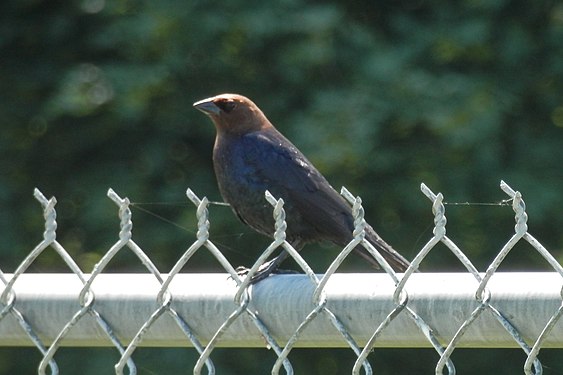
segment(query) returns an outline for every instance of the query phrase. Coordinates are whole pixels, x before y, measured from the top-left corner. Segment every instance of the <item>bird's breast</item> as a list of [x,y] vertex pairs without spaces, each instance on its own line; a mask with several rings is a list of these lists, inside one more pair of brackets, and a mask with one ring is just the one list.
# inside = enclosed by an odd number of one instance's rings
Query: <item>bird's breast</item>
[[224,200],[231,205],[232,209],[241,220],[252,227],[256,230],[265,234],[271,234],[273,230],[272,208],[270,207],[265,199],[264,193],[268,188],[268,184],[260,174],[256,166],[253,162],[252,149],[236,145],[223,145],[223,147],[215,148],[213,160],[215,172],[220,192]]

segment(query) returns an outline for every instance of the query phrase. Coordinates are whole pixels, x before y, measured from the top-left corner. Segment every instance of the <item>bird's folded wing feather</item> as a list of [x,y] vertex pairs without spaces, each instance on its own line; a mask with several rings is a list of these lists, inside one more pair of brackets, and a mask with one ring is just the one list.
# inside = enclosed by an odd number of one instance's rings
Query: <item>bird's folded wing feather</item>
[[272,189],[271,193],[275,196],[287,197],[290,202],[300,213],[302,217],[320,233],[324,233],[328,240],[331,235],[340,239],[347,237],[351,238],[352,224],[350,220],[351,208],[297,148],[278,132],[262,132],[248,136],[261,138],[252,141],[256,149],[252,155],[247,155],[247,164],[254,166],[253,175],[258,176]]

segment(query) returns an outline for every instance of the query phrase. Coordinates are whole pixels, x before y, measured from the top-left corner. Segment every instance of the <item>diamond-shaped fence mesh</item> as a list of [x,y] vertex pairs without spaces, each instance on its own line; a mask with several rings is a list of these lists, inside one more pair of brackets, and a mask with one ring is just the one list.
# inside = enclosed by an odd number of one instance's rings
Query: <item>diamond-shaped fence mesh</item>
[[[89,272],[84,273],[56,238],[56,198],[48,199],[37,189],[34,196],[43,206],[45,225],[43,239],[11,274],[0,272],[0,346],[35,346],[43,356],[37,366],[39,374],[59,374],[56,351],[65,346],[112,346],[119,354],[115,374],[137,374],[134,351],[141,346],[187,346],[195,349],[200,355],[193,368],[193,374],[216,374],[212,354],[218,347],[268,347],[278,356],[272,365],[271,374],[293,374],[291,350],[298,347],[345,347],[351,349],[357,358],[350,372],[354,374],[376,374],[377,363],[370,363],[369,353],[382,347],[431,347],[439,354],[435,374],[456,374],[452,353],[462,347],[499,348],[521,348],[527,357],[522,366],[524,374],[542,374],[543,368],[538,356],[541,348],[563,348],[563,325],[559,323],[563,309],[563,268],[544,246],[528,232],[525,204],[520,193],[501,181],[501,188],[508,196],[515,214],[514,233],[485,271],[479,272],[462,250],[446,234],[446,219],[442,193],[436,195],[423,183],[420,189],[430,201],[434,218],[433,234],[404,273],[395,273],[379,252],[364,237],[365,220],[360,198],[343,189],[342,194],[352,207],[355,220],[353,239],[339,254],[323,274],[317,274],[285,239],[286,224],[283,201],[265,192],[275,220],[274,238],[245,276],[241,276],[209,238],[210,225],[207,198],[200,198],[188,188],[187,196],[197,209],[197,237],[168,273],[161,273],[142,249],[133,241],[130,202],[110,189],[107,196],[118,206],[120,222],[119,238]],[[519,241],[525,241],[546,260],[554,272],[516,273],[497,272],[505,257]],[[250,280],[272,253],[281,249],[286,250],[305,274],[275,275],[253,285]],[[430,273],[416,272],[425,258],[440,242],[451,251],[468,272],[462,273]],[[362,245],[379,263],[384,272],[356,274],[336,273],[342,262],[357,245]],[[69,273],[57,274],[25,273],[45,249],[53,249],[68,267]],[[148,271],[143,274],[103,273],[114,256],[121,251],[132,251]],[[209,251],[227,273],[206,274],[180,273],[197,251]]]

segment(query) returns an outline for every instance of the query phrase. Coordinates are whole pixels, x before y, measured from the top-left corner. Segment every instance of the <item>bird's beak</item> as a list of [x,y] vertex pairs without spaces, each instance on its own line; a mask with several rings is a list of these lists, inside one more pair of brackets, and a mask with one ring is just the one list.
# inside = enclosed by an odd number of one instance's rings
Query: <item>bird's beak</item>
[[213,98],[207,98],[194,103],[193,105],[195,108],[208,115],[219,115],[220,111],[220,108],[213,102]]

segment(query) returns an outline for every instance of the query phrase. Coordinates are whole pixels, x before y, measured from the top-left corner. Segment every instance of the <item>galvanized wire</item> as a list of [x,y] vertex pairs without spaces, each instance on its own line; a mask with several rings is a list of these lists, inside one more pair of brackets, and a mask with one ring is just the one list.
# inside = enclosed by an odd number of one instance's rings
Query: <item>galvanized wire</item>
[[[193,369],[193,374],[216,374],[211,356],[217,347],[228,345],[237,336],[237,342],[244,341],[251,331],[259,333],[264,341],[264,346],[273,350],[277,357],[270,372],[277,375],[283,367],[286,374],[293,374],[290,356],[292,349],[309,342],[309,333],[325,323],[339,336],[330,338],[331,345],[349,347],[357,358],[351,370],[352,375],[375,373],[368,359],[369,354],[387,342],[386,335],[396,331],[396,321],[416,327],[417,337],[411,337],[409,342],[434,348],[440,356],[434,373],[454,375],[456,371],[451,357],[456,348],[465,347],[463,338],[471,337],[471,342],[479,341],[474,332],[487,316],[495,319],[513,343],[527,353],[523,371],[526,375],[541,375],[543,369],[538,357],[541,347],[563,347],[563,339],[554,344],[553,339],[560,337],[559,322],[563,313],[563,268],[552,254],[528,232],[526,206],[520,193],[501,181],[501,189],[509,196],[515,216],[514,233],[484,272],[480,273],[463,251],[446,234],[447,222],[443,196],[422,184],[421,191],[431,201],[434,218],[433,234],[411,262],[410,267],[403,273],[396,273],[379,252],[365,238],[366,223],[361,199],[343,188],[341,194],[350,203],[354,217],[353,239],[341,251],[323,274],[317,275],[309,264],[286,239],[287,226],[283,201],[265,192],[266,201],[271,205],[275,224],[273,240],[244,274],[237,271],[209,238],[210,224],[207,198],[200,198],[188,188],[186,195],[196,208],[197,226],[196,241],[190,244],[168,273],[160,272],[146,253],[132,239],[133,225],[129,199],[121,197],[110,188],[107,196],[117,205],[120,222],[119,238],[106,252],[89,273],[84,273],[56,238],[56,198],[47,199],[37,188],[33,195],[42,204],[45,223],[43,239],[24,259],[12,274],[0,272],[0,332],[3,324],[17,324],[29,344],[34,346],[44,355],[38,366],[38,374],[59,374],[55,356],[59,348],[73,341],[77,330],[83,335],[84,316],[89,316],[108,341],[102,344],[115,347],[121,356],[115,367],[116,374],[136,374],[134,352],[148,338],[153,343],[155,327],[172,321],[185,340],[183,346],[194,347],[200,355]],[[506,296],[496,286],[496,280],[504,279],[498,271],[505,258],[519,241],[526,241],[543,257],[558,276],[558,295],[548,300],[553,309],[538,315],[546,321],[537,323],[541,329],[530,331],[518,318],[518,311],[508,310],[500,298]],[[29,268],[40,254],[52,248],[60,257],[81,288],[72,297],[79,307],[70,307],[70,313],[53,336],[42,338],[39,332],[47,332],[28,313],[28,296],[24,291]],[[473,280],[472,296],[455,317],[459,323],[445,330],[421,302],[419,286],[424,277],[417,269],[440,242],[453,253]],[[343,279],[336,273],[343,262],[359,244],[381,265],[386,282],[378,281],[392,286],[392,291],[377,313],[381,318],[363,321],[361,336],[353,326],[356,322],[340,309],[341,302],[331,290],[334,281]],[[140,261],[155,284],[149,295],[150,305],[131,334],[120,337],[115,333],[120,327],[114,313],[107,309],[106,271],[113,258],[121,251],[131,251]],[[222,319],[218,325],[205,327],[209,334],[204,334],[199,323],[203,319],[186,313],[183,294],[198,291],[202,287],[196,282],[182,284],[182,293],[175,286],[178,279],[185,279],[182,271],[198,251],[208,251],[226,273],[225,282],[233,298],[227,304],[221,302]],[[274,316],[268,300],[274,276],[254,285],[253,276],[260,272],[262,266],[277,251],[287,252],[304,272],[307,283],[301,285],[299,298],[304,299],[299,306],[303,317],[283,325],[283,334],[278,327],[286,316]],[[280,286],[293,278],[304,280],[298,275],[277,276]],[[363,282],[347,287],[360,290],[367,287]]]
[[[465,333],[469,328],[484,311],[488,311],[492,313],[523,350],[528,354],[530,353],[530,348],[510,321],[490,303],[491,295],[489,291],[486,287],[490,278],[508,251],[516,243],[512,238],[501,251],[487,271],[484,277],[479,274],[477,270],[470,261],[446,235],[445,225],[447,221],[445,217],[445,208],[443,204],[443,197],[441,193],[437,195],[432,192],[426,185],[422,184],[421,189],[426,196],[433,202],[433,211],[436,215],[434,232],[435,236],[429,249],[421,251],[421,253],[427,253],[437,242],[437,240],[442,242],[451,250],[474,277],[479,284],[475,294],[475,298],[478,305],[469,315],[462,324],[441,355],[440,359],[436,367],[436,374],[439,375],[443,373],[443,368],[450,360],[452,353]],[[537,375],[541,374],[542,370],[540,362],[536,360],[534,364]],[[517,218],[517,228],[525,228],[519,221],[522,217],[522,211],[518,211]],[[514,203],[513,208],[520,204],[519,193],[514,196]],[[452,373],[450,367],[448,366],[449,373]]]

